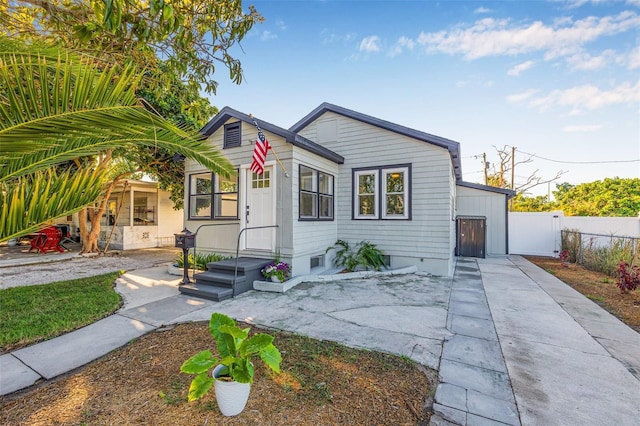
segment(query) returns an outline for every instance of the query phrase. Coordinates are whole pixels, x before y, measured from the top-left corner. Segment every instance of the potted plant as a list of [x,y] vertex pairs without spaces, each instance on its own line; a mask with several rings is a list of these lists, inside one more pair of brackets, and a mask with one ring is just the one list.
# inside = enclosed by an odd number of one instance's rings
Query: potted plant
[[275,282],[283,282],[290,278],[291,274],[291,266],[288,264],[279,260],[275,260],[266,266],[261,270],[262,275],[266,278],[270,279]]
[[[200,399],[215,385],[215,394],[218,405],[223,415],[232,416],[239,414],[245,407],[253,380],[255,371],[252,359],[257,355],[272,370],[279,374],[279,368],[282,358],[280,352],[273,344],[274,337],[264,333],[257,333],[249,337],[250,328],[240,329],[232,318],[220,313],[213,313],[209,323],[209,330],[216,342],[217,351],[221,359],[216,358],[210,350],[204,350],[185,361],[181,367],[181,372],[189,374],[196,374],[190,385],[188,396],[189,401]],[[208,373],[213,368],[212,374]]]

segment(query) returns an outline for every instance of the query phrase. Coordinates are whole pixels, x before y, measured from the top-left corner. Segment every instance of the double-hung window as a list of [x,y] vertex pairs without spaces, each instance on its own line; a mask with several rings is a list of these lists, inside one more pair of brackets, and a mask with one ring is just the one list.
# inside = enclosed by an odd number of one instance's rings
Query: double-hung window
[[191,174],[189,180],[189,219],[238,219],[238,173],[229,179],[208,172],[204,173]]
[[395,166],[360,169],[353,169],[354,195],[353,193],[353,218],[374,220],[381,219],[410,219],[410,165]]
[[333,220],[334,216],[334,176],[311,168],[300,164],[299,169],[299,220]]

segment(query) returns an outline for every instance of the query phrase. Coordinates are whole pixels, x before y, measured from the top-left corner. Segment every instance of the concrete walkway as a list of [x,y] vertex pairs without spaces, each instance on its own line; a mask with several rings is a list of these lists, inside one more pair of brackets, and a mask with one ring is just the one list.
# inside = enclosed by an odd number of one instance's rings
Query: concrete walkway
[[212,312],[223,312],[239,320],[360,347],[405,355],[424,365],[439,370],[440,381],[436,392],[432,425],[600,425],[604,424],[637,425],[640,412],[640,335],[564,284],[520,257],[514,256],[508,259],[459,259],[454,280],[417,274],[371,277],[301,284],[285,293],[249,292],[227,301],[216,303],[178,295],[178,278],[168,275],[163,267],[131,271],[120,278],[117,287],[125,299],[125,306],[117,314],[64,336],[0,356],[0,394],[8,394],[79,367],[127,343],[132,339],[164,325],[190,321],[207,321]]

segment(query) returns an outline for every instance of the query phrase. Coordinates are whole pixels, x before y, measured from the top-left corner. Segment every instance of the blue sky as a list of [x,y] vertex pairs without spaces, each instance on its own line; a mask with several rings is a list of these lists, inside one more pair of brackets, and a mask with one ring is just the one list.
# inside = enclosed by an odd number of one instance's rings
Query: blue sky
[[[536,170],[542,179],[553,178],[559,170],[567,171],[558,181],[576,184],[614,177],[640,178],[640,0],[624,1],[573,1],[252,1],[266,21],[255,27],[232,54],[242,62],[246,80],[239,86],[228,81],[226,71],[219,67],[216,77],[220,84],[211,102],[221,109],[226,105],[287,129],[324,101],[459,142],[461,146],[463,180],[483,184],[482,152],[492,164],[498,161],[496,147],[517,146],[516,161],[522,161],[534,154],[532,163],[516,165],[516,186]],[[547,194],[547,184],[530,191],[534,195]]]

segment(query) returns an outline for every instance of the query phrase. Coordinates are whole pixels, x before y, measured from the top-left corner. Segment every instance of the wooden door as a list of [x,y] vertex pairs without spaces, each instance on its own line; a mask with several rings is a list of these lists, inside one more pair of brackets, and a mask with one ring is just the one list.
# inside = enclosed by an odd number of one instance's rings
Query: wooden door
[[457,256],[470,257],[485,258],[486,234],[486,218],[458,218],[457,223]]

